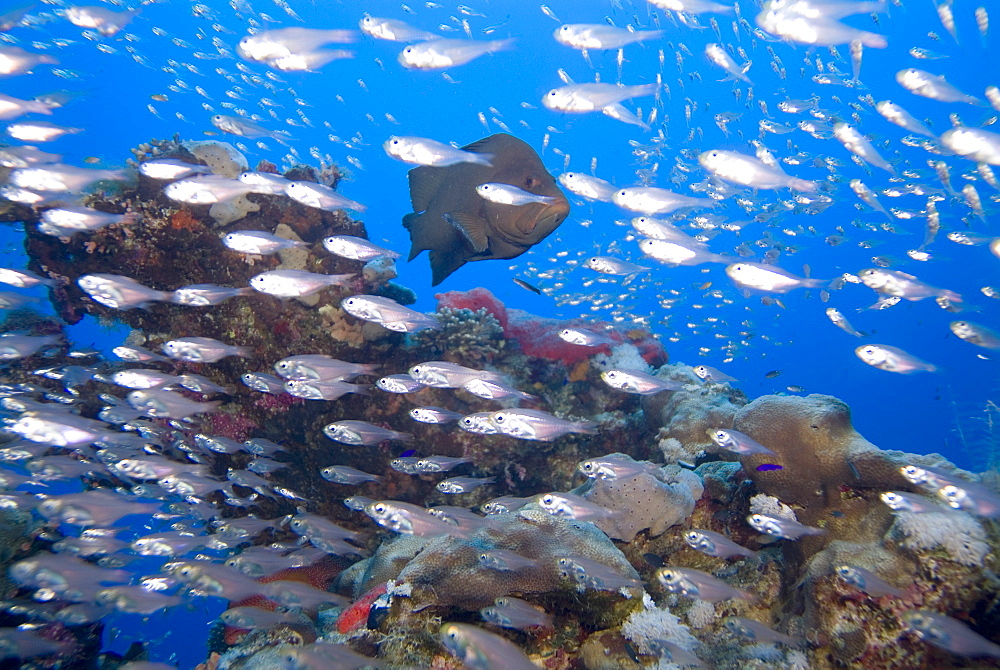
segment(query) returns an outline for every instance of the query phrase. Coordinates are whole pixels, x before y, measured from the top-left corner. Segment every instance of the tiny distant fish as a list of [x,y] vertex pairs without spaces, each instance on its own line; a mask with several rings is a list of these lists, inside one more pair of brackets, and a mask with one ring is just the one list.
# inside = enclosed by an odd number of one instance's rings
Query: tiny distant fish
[[515,284],[524,289],[532,292],[538,295],[542,295],[542,290],[535,286],[517,277],[511,279]]
[[854,329],[853,327],[842,313],[834,307],[830,307],[825,310],[826,315],[834,325],[848,333],[857,337],[863,337],[863,334]]
[[764,376],[768,379],[772,379],[779,376],[784,372],[781,370],[773,370],[767,372]]
[[596,256],[587,259],[582,265],[587,268],[603,274],[616,275],[630,275],[649,270],[649,267],[643,266],[627,261],[610,257],[604,257]]

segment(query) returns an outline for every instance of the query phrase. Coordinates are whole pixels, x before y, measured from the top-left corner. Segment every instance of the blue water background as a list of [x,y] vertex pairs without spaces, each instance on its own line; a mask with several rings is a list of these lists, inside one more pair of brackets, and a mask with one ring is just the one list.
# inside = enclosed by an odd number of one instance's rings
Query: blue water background
[[[564,115],[544,109],[539,101],[548,90],[562,84],[556,72],[561,67],[577,82],[592,81],[596,73],[578,52],[555,43],[551,32],[560,24],[543,14],[537,2],[477,2],[470,6],[485,17],[410,2],[414,14],[401,10],[398,2],[291,3],[302,23],[268,1],[252,6],[277,20],[266,23],[245,4],[203,3],[216,13],[211,19],[193,16],[190,3],[151,4],[117,37],[90,41],[63,20],[10,31],[22,47],[50,50],[78,77],[57,77],[43,65],[32,75],[4,80],[2,91],[25,98],[60,88],[84,94],[47,120],[87,129],[43,146],[77,165],[94,155],[103,167],[121,166],[133,147],[152,138],[205,139],[212,113],[235,114],[220,103],[231,102],[249,113],[268,114],[256,100],[267,96],[283,106],[261,124],[290,131],[303,162],[317,164],[308,149],[314,146],[351,174],[340,187],[343,194],[370,206],[363,218],[372,239],[406,254],[410,243],[399,219],[410,210],[405,165],[386,157],[380,145],[390,134],[415,135],[464,144],[501,130],[494,116],[537,149],[553,174],[569,170],[588,173],[596,156],[596,175],[624,187],[640,183],[630,141],[649,148],[662,128],[660,168],[650,185],[673,188],[669,174],[680,150],[734,149],[751,154],[764,99],[775,122],[790,124],[809,117],[778,112],[778,101],[821,95],[820,106],[848,119],[860,93],[893,100],[943,133],[954,111],[970,126],[989,118],[990,109],[929,101],[909,94],[893,81],[896,70],[913,66],[944,75],[959,88],[981,98],[986,84],[999,84],[997,37],[983,45],[971,15],[980,2],[955,0],[959,43],[942,29],[931,2],[916,1],[879,15],[879,26],[866,14],[846,19],[850,24],[890,36],[888,49],[865,49],[861,78],[868,90],[813,84],[815,68],[802,60],[819,58],[850,74],[847,46],[837,47],[842,59],[835,62],[828,51],[733,36],[733,17],[717,16],[724,42],[744,47],[753,61],[754,102],[734,98],[732,84],[702,56],[705,43],[719,41],[704,15],[701,30],[681,25],[645,4],[553,1],[547,4],[563,23],[612,21],[619,26],[655,27],[654,14],[667,35],[663,40],[626,47],[622,81],[627,84],[651,83],[659,70],[658,48],[666,52],[662,78],[670,88],[652,133],[598,114]],[[923,240],[924,218],[894,221],[898,234],[854,228],[853,220],[880,225],[886,218],[860,205],[846,182],[858,177],[876,191],[889,185],[887,173],[857,167],[837,140],[816,140],[799,131],[764,138],[778,159],[799,151],[839,159],[834,205],[817,215],[788,214],[772,228],[753,223],[738,233],[722,232],[709,243],[713,252],[730,254],[740,242],[754,243],[767,230],[798,251],[783,253],[778,265],[799,275],[807,263],[814,277],[829,278],[871,267],[874,254],[902,260],[892,267],[958,292],[983,310],[954,317],[926,299],[880,311],[865,310],[877,297],[865,286],[849,285],[822,304],[817,290],[783,295],[784,308],[741,295],[717,264],[672,269],[661,266],[629,286],[584,282],[597,276],[580,267],[555,280],[536,275],[600,252],[616,241],[630,260],[641,260],[635,241],[624,241],[630,214],[609,203],[576,203],[570,217],[552,237],[519,259],[468,264],[433,290],[426,256],[399,264],[399,282],[417,291],[419,309],[434,310],[436,292],[485,286],[507,304],[542,316],[608,318],[613,309],[558,305],[554,295],[610,293],[664,337],[673,362],[714,365],[735,376],[750,398],[796,386],[841,398],[851,405],[857,430],[883,449],[942,453],[960,465],[981,469],[991,441],[973,440],[987,401],[996,397],[997,364],[992,353],[956,339],[946,324],[959,317],[999,328],[994,301],[979,294],[979,287],[998,282],[997,261],[984,247],[959,246],[944,239],[947,231],[967,229],[997,236],[995,192],[981,180],[974,182],[991,217],[988,226],[973,218],[961,199],[941,202],[942,229],[925,264],[904,256]],[[443,74],[405,70],[395,60],[402,45],[363,38],[354,47],[357,58],[331,63],[315,73],[279,73],[282,88],[275,93],[240,81],[242,101],[225,96],[235,86],[213,71],[219,67],[238,77],[236,60],[195,58],[194,53],[217,54],[210,40],[218,36],[232,52],[252,16],[266,27],[354,28],[365,11],[432,30],[468,21],[475,39],[493,25],[492,38],[517,37],[517,49],[484,57]],[[112,617],[119,631],[107,644],[121,652],[134,640],[150,640],[155,658],[175,657],[183,668],[202,661],[205,614],[177,608],[140,626],[139,617]],[[920,172],[919,183],[940,187],[926,160],[940,157],[898,142],[906,133],[863,105],[861,131],[873,137],[884,157]],[[855,357],[853,348],[868,341],[897,346],[941,367],[937,374],[897,375],[870,368]],[[77,344],[109,350],[123,339],[125,330],[107,331],[90,319],[70,329]],[[267,139],[268,150],[232,136],[217,139],[244,144],[252,167],[260,158],[280,163],[285,149]],[[20,232],[6,227],[0,264],[23,265]],[[861,341],[835,328],[823,313],[833,305],[870,336]],[[618,81],[615,53],[590,53],[602,81]],[[957,191],[976,166],[960,158],[947,158]],[[823,180],[828,171],[807,164],[784,166],[793,176]],[[880,198],[884,206],[922,210],[924,197]],[[741,338],[740,331],[755,333],[725,365],[722,345]],[[906,53],[914,45],[949,55],[943,60],[915,60]],[[783,81],[769,68],[768,43],[782,59],[789,78]],[[744,115],[723,134],[713,116],[726,110]],[[722,304],[696,288],[709,280],[733,303]],[[538,297],[511,282],[516,275],[553,293]],[[689,126],[702,129],[689,143],[684,100],[698,102]],[[823,241],[843,225],[848,242],[832,248]],[[625,104],[647,115],[654,99],[640,98]],[[659,302],[673,288],[682,299],[667,310]],[[170,91],[179,77],[189,89],[201,86],[211,99],[191,90]],[[788,191],[760,192],[761,200],[789,199]],[[287,125],[286,117],[302,123],[295,110],[301,109],[313,127]],[[682,75],[675,62],[681,43],[687,47]],[[752,22],[757,9],[742,1],[743,15]],[[689,157],[692,184],[704,175]],[[140,65],[125,50],[130,46],[149,63]],[[748,218],[733,206],[726,211],[734,221]],[[60,49],[50,44],[57,37],[76,41]],[[265,66],[246,63],[248,69],[264,77]],[[151,101],[153,94],[167,94],[169,102]],[[110,45],[117,53],[101,53],[97,45]],[[162,71],[172,58],[177,74]]]

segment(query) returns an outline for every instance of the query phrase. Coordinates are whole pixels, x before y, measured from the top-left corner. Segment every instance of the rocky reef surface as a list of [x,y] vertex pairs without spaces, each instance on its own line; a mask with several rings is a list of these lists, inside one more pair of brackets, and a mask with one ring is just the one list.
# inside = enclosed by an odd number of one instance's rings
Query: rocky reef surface
[[[323,252],[319,241],[334,233],[366,238],[364,222],[292,202],[282,195],[248,194],[224,207],[179,204],[163,196],[163,182],[137,174],[87,195],[91,209],[137,215],[92,233],[62,238],[37,231],[38,210],[7,206],[4,220],[25,222],[29,269],[54,281],[49,291],[60,319],[10,310],[0,331],[51,336],[88,314],[132,328],[127,343],[155,351],[174,337],[211,337],[249,350],[213,363],[111,361],[59,344],[10,362],[4,373],[4,407],[11,423],[56,402],[89,419],[109,407],[128,407],[113,373],[141,365],[172,375],[198,374],[219,388],[179,391],[189,400],[218,403],[196,415],[168,418],[135,414],[115,423],[136,439],[109,448],[108,437],[68,445],[42,439],[20,457],[13,439],[0,452],[15,474],[22,466],[38,481],[69,481],[174,515],[168,528],[185,538],[152,555],[194,564],[170,567],[172,603],[143,606],[119,593],[77,594],[15,568],[71,544],[77,560],[105,570],[124,570],[141,549],[125,526],[51,513],[14,478],[3,509],[0,560],[8,575],[5,626],[30,625],[34,634],[2,647],[22,667],[96,667],[102,611],[156,611],[194,597],[224,597],[238,612],[214,624],[206,670],[297,667],[361,667],[373,658],[386,667],[458,668],[446,636],[462,637],[470,624],[517,646],[490,646],[487,664],[468,667],[517,668],[524,658],[543,668],[957,668],[996,668],[1000,621],[996,473],[963,473],[940,457],[881,449],[854,431],[848,405],[827,395],[746,397],[734,384],[705,381],[668,354],[652,333],[581,320],[557,321],[507,308],[485,289],[439,294],[436,328],[408,334],[357,319],[341,308],[347,296],[368,293],[412,305],[414,293],[392,282],[391,261],[372,266]],[[91,300],[75,280],[93,272],[125,275],[159,292],[202,283],[242,288],[259,272],[281,268],[354,277],[304,299],[283,299],[249,291],[211,307],[154,302],[142,309],[116,310]],[[354,392],[326,401],[252,389],[240,380],[297,354],[318,354],[373,367]],[[408,415],[416,407],[443,407],[462,416],[522,408],[589,425],[546,441],[468,431],[453,423],[419,423]],[[380,375],[400,375],[429,360],[495,373],[524,396],[490,401],[461,388],[426,387],[390,394],[370,384]],[[232,147],[173,139],[139,147],[136,159],[173,158],[235,174],[248,168]],[[245,255],[224,247],[220,236],[235,230],[260,230],[312,245],[271,256]],[[432,532],[373,521],[376,500],[438,508]],[[329,440],[323,427],[343,420],[365,422],[409,436],[353,446]],[[120,465],[144,457],[199,472],[181,492]],[[651,373],[673,388],[644,396],[615,389],[601,379],[609,369]],[[540,621],[507,627],[484,622],[480,610],[501,607],[511,598],[526,602]],[[936,486],[904,476],[905,467],[936,473],[949,485],[971,493],[972,502],[951,509]],[[710,434],[734,429],[768,451],[739,454],[716,446]],[[809,527],[799,538],[763,533],[747,521],[754,514]],[[463,460],[449,473],[407,471],[408,460],[434,456]],[[283,176],[336,187],[340,173],[297,165]],[[609,343],[591,347],[567,343],[558,333],[571,326],[609,337]],[[467,492],[444,494],[436,485],[454,475],[493,478]],[[323,472],[336,464],[378,476],[358,484],[337,483]],[[102,530],[121,544],[86,552],[81,539]],[[893,509],[882,500],[886,491],[906,495],[926,509]],[[589,458],[609,462],[612,473],[588,478],[578,466]],[[925,615],[940,614],[961,625],[942,638]],[[264,454],[239,444],[255,437],[281,446]],[[200,448],[197,436],[219,438],[222,448]],[[243,570],[242,581],[204,566]],[[296,563],[289,556],[316,547],[307,561]],[[744,550],[724,552],[719,536]]]

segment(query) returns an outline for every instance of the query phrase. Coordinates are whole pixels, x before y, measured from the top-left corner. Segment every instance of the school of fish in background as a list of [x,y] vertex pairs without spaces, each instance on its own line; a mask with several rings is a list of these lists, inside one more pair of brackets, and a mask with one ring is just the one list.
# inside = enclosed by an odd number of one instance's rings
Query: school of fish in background
[[[371,276],[409,278],[397,251],[409,233],[411,260],[428,250],[432,285],[467,286],[510,258],[516,282],[554,302],[553,314],[600,316],[628,328],[644,326],[711,363],[693,370],[708,383],[736,382],[729,364],[747,360],[760,339],[782,343],[786,305],[819,313],[857,341],[842,345],[868,366],[894,373],[942,372],[933,350],[948,332],[973,347],[971,364],[988,365],[1000,341],[993,314],[1000,287],[966,268],[989,268],[1000,255],[1000,237],[990,224],[1000,198],[1000,133],[991,129],[1000,111],[1000,73],[991,64],[990,7],[960,2],[785,0],[730,5],[701,0],[614,1],[582,7],[517,6],[565,64],[556,71],[517,72],[545,92],[512,108],[480,98],[460,111],[446,104],[439,115],[462,114],[461,133],[429,134],[406,125],[405,99],[385,94],[360,128],[336,128],[316,112],[311,94],[325,77],[352,78],[347,64],[375,44],[378,72],[355,83],[366,95],[411,74],[457,90],[468,79],[502,89],[513,75],[503,63],[524,47],[505,8],[439,5],[337,8],[327,25],[303,24],[293,4],[275,0],[268,14],[243,2],[187,5],[192,35],[168,32],[145,18],[162,7],[28,5],[0,16],[0,74],[26,92],[43,72],[72,82],[86,77],[70,54],[85,48],[167,74],[173,80],[145,106],[162,127],[194,136],[202,127],[247,153],[282,165],[347,163],[354,173],[335,187],[252,169],[235,175],[171,158],[145,159],[136,169],[175,204],[226,206],[250,194],[277,196],[319,211],[388,214],[367,227],[374,240],[331,234],[309,252],[364,263],[363,273],[326,274],[294,269],[264,270],[243,286],[191,285],[158,291],[119,273],[86,273],[74,281],[95,303],[117,310],[141,309],[156,301],[205,308],[259,293],[290,301],[330,290],[352,291]],[[140,368],[102,368],[96,352],[73,350],[81,363],[38,371],[66,388],[39,401],[30,385],[5,386],[8,431],[27,440],[1,449],[4,461],[27,464],[29,475],[4,470],[6,509],[30,509],[50,522],[83,529],[13,567],[10,576],[39,600],[75,603],[45,614],[70,625],[99,621],[110,610],[148,615],[184,603],[174,586],[232,601],[262,595],[291,609],[231,608],[221,618],[230,627],[257,629],[296,621],[298,608],[350,604],[341,596],[279,580],[262,586],[255,578],[332,555],[363,555],[361,535],[305,511],[308,501],[268,481],[282,446],[261,438],[240,442],[200,432],[188,443],[142,417],[182,422],[217,409],[221,401],[199,402],[177,389],[212,395],[226,390],[199,374],[170,374],[154,365],[171,361],[202,364],[255,355],[239,342],[191,335],[169,339],[159,353],[124,344],[114,354]],[[431,360],[401,371],[384,361],[344,362],[319,352],[290,354],[238,380],[256,392],[332,402],[347,394],[408,393],[424,387],[458,389],[511,406],[466,416],[440,407],[415,407],[413,420],[545,442],[594,432],[595,424],[517,405],[534,398],[500,373]],[[142,226],[139,213],[110,214],[86,206],[84,193],[98,182],[133,180],[132,171],[64,163],[58,145],[92,129],[74,125],[74,109],[88,104],[86,94],[38,91],[0,97],[11,145],[0,148],[0,165],[10,170],[0,197],[39,213],[38,232],[58,238],[84,237],[109,226]],[[450,622],[441,629],[442,644],[469,667],[533,667],[516,647],[476,626]],[[420,535],[469,533],[469,519],[442,519],[406,502],[358,499],[353,507],[392,531]],[[340,303],[350,316],[405,334],[442,329],[438,317],[387,297],[359,292]],[[940,614],[917,609],[905,616],[915,633],[960,654],[1000,657],[1000,648]],[[232,485],[307,504],[288,519],[222,519],[203,497],[219,489],[234,508],[251,505]],[[906,303],[924,301],[914,351],[857,330],[854,314],[873,310],[888,319]],[[237,216],[219,228],[224,246],[251,259],[309,246],[274,231],[242,230]],[[665,567],[656,576],[670,592],[713,598],[752,598],[703,572]],[[950,506],[996,517],[996,494],[957,479],[922,482]],[[412,435],[355,419],[325,425],[327,438],[349,446],[412,441]],[[188,560],[206,548],[223,554],[266,528],[287,528],[311,544],[232,552],[227,563]],[[37,481],[74,481],[97,470],[131,483],[131,493],[96,488],[34,500]],[[601,377],[610,388],[644,396],[679,389],[678,384],[637,370],[609,369]],[[68,644],[35,635],[30,627],[1,631],[10,658],[63,653]],[[7,333],[0,337],[0,358],[15,362],[63,345],[59,336]],[[286,668],[372,662],[339,645],[315,645],[288,658]],[[544,612],[508,597],[482,616],[509,628],[546,626]],[[562,568],[580,583],[611,591],[635,585],[630,581],[574,556]],[[546,493],[534,502],[555,516],[599,518],[603,509],[570,494]],[[979,51],[970,86],[958,87],[943,74],[953,43]],[[76,388],[94,379],[126,389],[121,395],[102,394],[95,419],[78,416]],[[468,459],[403,455],[391,467],[412,474],[444,473]],[[131,514],[162,515],[172,530],[123,540],[116,524]],[[820,530],[757,513],[747,522],[761,533],[793,540]],[[691,530],[684,540],[715,557],[750,551],[708,531]],[[222,483],[207,474],[212,455],[249,452],[255,459]],[[893,88],[865,86],[881,49],[908,54],[893,65]],[[890,30],[908,14],[937,15],[938,26],[902,49],[904,30]],[[631,475],[632,464],[610,457],[579,464],[585,476],[612,479]],[[566,327],[559,334],[566,343],[595,348],[617,344],[610,332]],[[768,453],[739,431],[719,429],[711,440],[734,453]],[[20,290],[59,284],[25,269],[0,269],[0,281]],[[375,482],[379,475],[332,463],[320,473],[331,483]],[[441,493],[461,495],[497,480],[460,475],[437,483]],[[751,620],[734,618],[730,626],[751,638],[799,644]],[[120,554],[172,558],[139,582]],[[877,576],[842,565],[844,581],[876,587]],[[733,92],[728,105],[706,101],[699,92],[708,84]],[[408,165],[409,176],[372,169],[387,157]],[[12,310],[36,299],[5,290],[0,306]],[[171,108],[198,99],[203,119]],[[831,262],[828,246],[857,249]],[[514,563],[524,557],[499,553],[483,560]],[[662,656],[695,665],[679,648]],[[848,293],[855,284],[872,290],[864,299]],[[682,285],[671,274],[697,265]],[[161,488],[173,503],[149,502]],[[371,391],[355,378],[379,379]],[[41,457],[51,446],[68,452]]]

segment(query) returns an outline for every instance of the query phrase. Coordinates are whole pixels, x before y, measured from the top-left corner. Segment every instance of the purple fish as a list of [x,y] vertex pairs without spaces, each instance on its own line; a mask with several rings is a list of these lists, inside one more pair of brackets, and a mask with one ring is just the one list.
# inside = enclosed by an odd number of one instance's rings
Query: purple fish
[[783,466],[775,464],[762,464],[756,467],[756,471],[768,471],[779,470],[783,469]]

